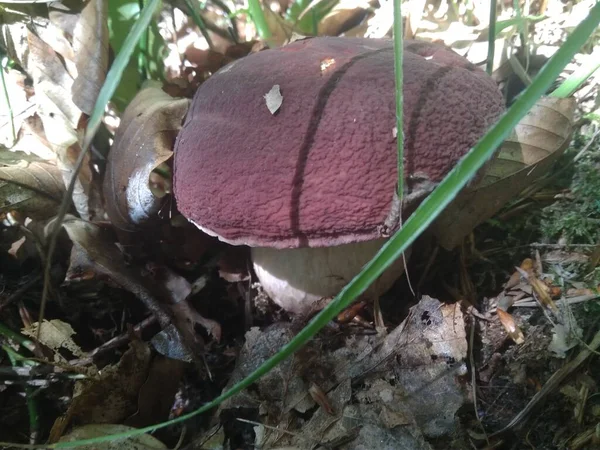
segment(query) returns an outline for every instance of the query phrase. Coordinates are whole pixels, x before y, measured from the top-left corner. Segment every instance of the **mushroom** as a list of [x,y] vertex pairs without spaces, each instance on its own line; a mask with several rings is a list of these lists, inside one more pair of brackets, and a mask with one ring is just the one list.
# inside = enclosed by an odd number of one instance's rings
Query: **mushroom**
[[[250,245],[254,270],[266,293],[278,304],[292,313],[306,313],[320,299],[337,294],[379,250],[387,238],[399,228],[401,206],[395,194],[397,181],[393,43],[389,40],[322,37],[301,40],[277,49],[262,51],[231,63],[209,78],[197,91],[175,146],[174,192],[180,212],[203,231],[233,245]],[[493,80],[470,62],[441,45],[408,41],[404,57],[404,116],[406,193],[401,207],[404,219],[472,146],[504,111],[503,98]],[[373,297],[384,293],[404,271],[401,260],[387,270],[365,295]],[[266,107],[275,91],[275,108]]]

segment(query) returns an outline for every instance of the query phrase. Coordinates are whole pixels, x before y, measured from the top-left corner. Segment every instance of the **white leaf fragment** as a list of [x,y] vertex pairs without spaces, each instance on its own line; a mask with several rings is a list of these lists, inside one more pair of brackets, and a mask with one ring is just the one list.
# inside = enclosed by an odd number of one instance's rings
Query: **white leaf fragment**
[[280,85],[274,85],[268,93],[264,95],[266,105],[269,110],[271,114],[275,114],[279,109],[283,101],[283,97],[282,97],[280,89]]

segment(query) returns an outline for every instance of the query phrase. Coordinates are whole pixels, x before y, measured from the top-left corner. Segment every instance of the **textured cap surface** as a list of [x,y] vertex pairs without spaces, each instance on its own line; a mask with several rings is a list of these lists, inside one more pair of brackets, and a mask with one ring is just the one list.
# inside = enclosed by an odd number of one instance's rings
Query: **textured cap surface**
[[[198,90],[176,143],[174,188],[179,210],[203,230],[233,244],[271,247],[326,246],[374,239],[394,230],[393,214],[396,173],[395,107],[393,43],[386,40],[323,37],[301,40],[284,47],[251,55],[226,66],[206,81]],[[428,43],[408,42],[404,56],[405,174],[437,183],[476,142],[503,111],[503,99],[493,80],[462,57],[443,47]],[[282,102],[276,114],[269,113],[264,96],[279,84]]]

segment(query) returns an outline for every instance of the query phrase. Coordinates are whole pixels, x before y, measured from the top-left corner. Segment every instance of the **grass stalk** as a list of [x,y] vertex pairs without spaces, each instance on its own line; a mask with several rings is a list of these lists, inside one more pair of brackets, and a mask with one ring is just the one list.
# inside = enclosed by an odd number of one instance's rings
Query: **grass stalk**
[[261,5],[260,0],[248,0],[248,10],[251,18],[259,35],[262,39],[268,43],[271,40],[272,34],[268,26],[264,12]]
[[492,74],[495,54],[496,25],[497,7],[497,0],[491,0],[490,3],[489,24],[488,29],[488,52],[486,66],[486,72],[490,75]]

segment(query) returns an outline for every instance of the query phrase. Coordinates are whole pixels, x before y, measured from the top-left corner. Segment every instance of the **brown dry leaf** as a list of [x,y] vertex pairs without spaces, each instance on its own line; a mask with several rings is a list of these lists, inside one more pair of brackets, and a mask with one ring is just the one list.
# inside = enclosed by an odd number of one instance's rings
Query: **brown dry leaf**
[[[54,358],[56,362],[66,362],[66,359],[61,356],[59,351],[63,349],[67,350],[72,353],[74,357],[82,357],[84,353],[77,344],[73,341],[72,336],[76,334],[72,327],[67,323],[57,319],[53,320],[43,320],[39,335],[39,341],[46,346],[54,351]],[[35,322],[29,327],[22,329],[22,333],[31,337],[36,337],[38,334],[38,322]]]
[[0,212],[17,210],[26,216],[36,219],[45,219],[54,215],[63,197],[65,190],[59,169],[55,165],[35,162],[29,163],[24,163],[14,166],[0,167]]
[[349,24],[354,23],[370,9],[372,3],[367,0],[341,0],[334,7],[318,24],[318,36],[337,36],[345,30]]
[[98,95],[105,79],[108,66],[109,46],[108,42],[109,34],[107,21],[108,7],[108,2],[101,0],[92,0],[84,7],[74,30],[73,42],[77,71],[77,77],[74,82],[72,88],[73,102],[86,114],[91,115]]
[[156,355],[152,361],[147,380],[140,389],[138,403],[138,411],[132,416],[125,421],[126,424],[138,428],[151,425],[162,422],[168,419],[180,381],[183,375],[186,364],[181,361],[164,357],[161,355]]
[[569,144],[572,128],[575,105],[574,99],[549,98],[541,98],[532,109],[520,122],[489,165],[481,182],[463,191],[440,216],[432,226],[433,231],[442,246],[448,249],[452,249],[479,224],[491,217],[507,203],[549,170]]
[[140,389],[147,378],[150,365],[151,353],[149,346],[138,339],[130,342],[130,348],[125,352],[117,365],[105,367],[98,377],[77,382],[72,401],[67,413],[67,417],[74,419],[79,423],[85,424],[118,423],[137,410],[137,402]]
[[550,295],[550,288],[543,282],[536,277],[531,275],[527,278],[532,287],[539,301],[544,305],[557,314],[558,310],[556,305],[552,299]]
[[499,308],[496,310],[500,321],[503,326],[512,340],[517,344],[523,344],[525,341],[524,336],[522,332],[516,323],[512,315]]
[[540,165],[551,157],[555,160],[568,143],[572,132],[576,102],[573,98],[563,99],[549,97],[540,99],[530,111],[519,123],[509,137],[505,140],[497,154],[486,171],[480,187],[488,186],[515,174],[528,175],[524,182],[519,185],[527,186],[533,181],[530,174],[535,169],[534,165]]
[[274,46],[278,47],[289,41],[292,37],[294,31],[291,25],[286,22],[280,15],[272,11],[266,4],[263,9],[267,25],[272,34],[268,41],[270,46]]
[[[51,148],[58,155],[58,163],[62,173],[65,186],[69,183],[73,173],[74,163],[81,150],[79,146],[77,130],[81,112],[73,102],[71,94],[73,83],[73,78],[63,63],[65,59],[60,57],[46,42],[30,31],[28,35],[29,51],[27,58],[26,70],[34,80],[35,97],[38,108],[37,112],[42,121],[46,138]],[[74,204],[81,217],[88,218],[89,213],[88,202],[89,187],[92,177],[91,170],[86,162],[79,174],[72,197]]]
[[[507,282],[504,287],[505,290],[509,290],[512,288],[517,286],[521,281],[521,273],[517,270],[515,270]],[[524,271],[533,274],[534,272],[533,260],[530,258],[526,258],[521,262],[520,268]]]
[[125,230],[157,221],[157,214],[163,203],[162,199],[155,196],[151,190],[150,177],[153,171],[172,156],[172,148],[183,118],[189,106],[189,99],[174,99],[161,90],[156,83],[151,83],[137,94],[125,111],[112,148],[109,154],[103,189],[106,203],[106,210],[114,226]]

